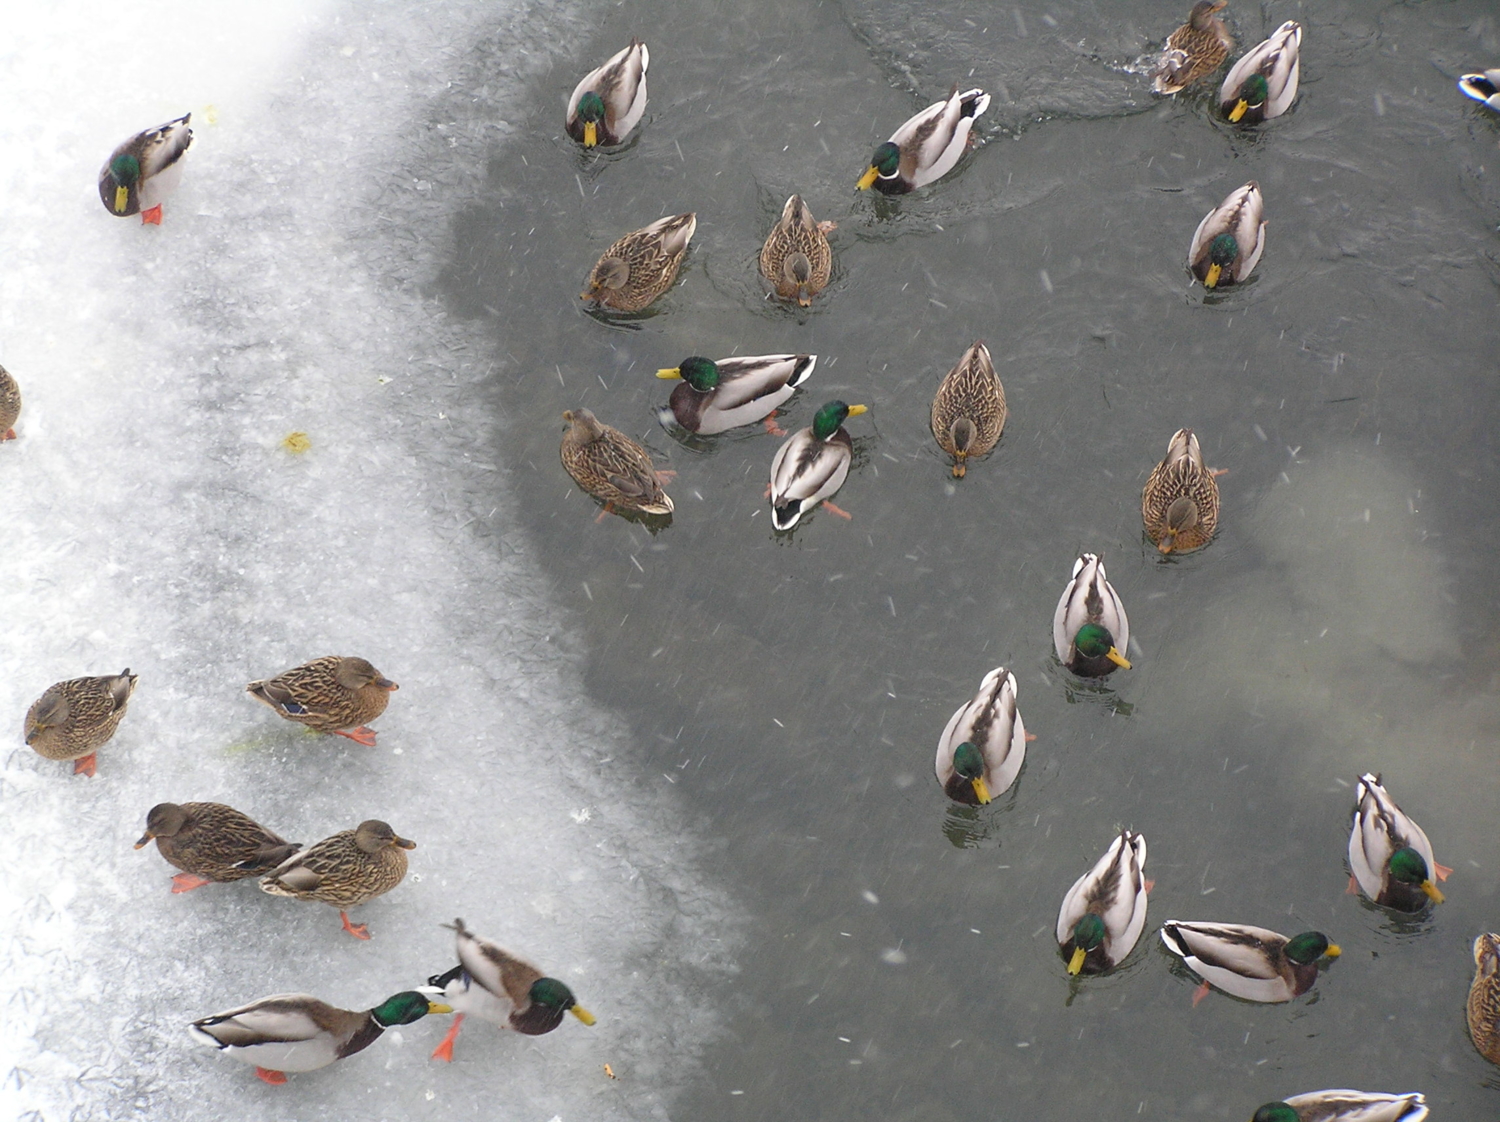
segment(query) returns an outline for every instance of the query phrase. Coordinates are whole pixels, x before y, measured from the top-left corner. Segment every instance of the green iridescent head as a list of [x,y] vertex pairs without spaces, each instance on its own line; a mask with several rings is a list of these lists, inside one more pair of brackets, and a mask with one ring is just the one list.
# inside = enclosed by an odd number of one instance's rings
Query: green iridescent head
[[1426,861],[1421,854],[1411,847],[1402,847],[1393,852],[1388,863],[1393,878],[1405,884],[1417,886],[1429,880],[1430,874]]
[[415,991],[404,991],[388,998],[371,1011],[372,1018],[383,1027],[388,1027],[413,1023],[431,1012],[452,1012],[451,1007],[431,1002],[427,996]]
[[710,392],[719,385],[719,374],[717,364],[706,357],[692,356],[681,361],[678,369],[683,380],[700,392]]
[[1284,1102],[1266,1103],[1256,1110],[1251,1122],[1300,1122],[1300,1117],[1294,1109]]
[[1105,924],[1099,915],[1087,912],[1073,927],[1073,940],[1075,948],[1090,951],[1102,946],[1106,933]]
[[898,171],[901,153],[899,148],[894,142],[886,141],[876,148],[870,162],[870,166],[875,168],[881,176],[888,178],[895,175]]
[[1223,268],[1227,268],[1232,265],[1239,253],[1238,243],[1234,235],[1227,233],[1216,236],[1210,246],[1209,258],[1210,262]]
[[972,781],[984,774],[984,760],[982,754],[976,745],[966,740],[954,750],[953,765],[955,773],[964,779]]
[[1341,953],[1340,948],[1330,943],[1324,933],[1314,931],[1298,934],[1287,941],[1284,951],[1285,957],[1296,965],[1306,965],[1314,963],[1323,956],[1336,957]]
[[863,405],[849,405],[842,401],[835,400],[825,404],[816,412],[811,428],[816,439],[826,441],[833,437],[848,417],[859,415],[867,411],[867,407]]
[[133,186],[139,181],[141,173],[140,163],[134,155],[123,154],[111,160],[110,173],[118,183],[128,187]]
[[1074,646],[1079,653],[1089,658],[1106,657],[1115,647],[1114,637],[1103,625],[1088,623],[1079,629],[1074,638]]
[[579,119],[584,121],[597,123],[604,120],[606,112],[605,102],[596,92],[590,91],[582,95],[578,103],[576,111]]
[[530,988],[528,995],[532,1002],[557,1010],[566,1010],[577,1004],[576,998],[569,987],[558,979],[543,977],[534,982]]
[[1256,72],[1245,80],[1238,93],[1238,99],[1245,102],[1249,108],[1259,108],[1269,99],[1269,88],[1265,77]]

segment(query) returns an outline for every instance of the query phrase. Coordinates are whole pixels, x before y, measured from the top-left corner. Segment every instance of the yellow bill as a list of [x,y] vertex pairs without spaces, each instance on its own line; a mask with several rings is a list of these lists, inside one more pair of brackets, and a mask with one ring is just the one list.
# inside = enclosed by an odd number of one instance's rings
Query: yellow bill
[[568,1010],[586,1025],[593,1026],[596,1022],[596,1018],[588,1011],[581,1006],[575,1004]]
[[679,368],[663,368],[656,371],[656,377],[660,379],[667,380],[680,379],[682,376]]
[[1324,952],[1326,957],[1333,958],[1339,957],[1342,952],[1340,947],[1336,944],[1329,944],[1328,949]]
[[454,1013],[452,1007],[446,1004],[433,1002],[429,1002],[427,1010],[428,1014],[447,1014]]
[[976,796],[980,803],[984,806],[993,800],[983,776],[976,776],[971,782]]
[[1070,975],[1078,975],[1081,971],[1083,965],[1087,956],[1087,952],[1082,946],[1076,946],[1071,958],[1067,970]]
[[872,165],[866,171],[857,182],[856,189],[861,190],[867,189],[873,185],[879,174],[878,168]]
[[1228,116],[1228,120],[1232,123],[1236,123],[1240,121],[1249,107],[1248,102],[1241,98]]
[[1222,267],[1214,262],[1210,267],[1204,280],[1205,287],[1211,289],[1216,287],[1222,272]]
[[849,416],[855,416],[863,414],[868,411],[868,406],[861,404],[849,406]]
[[583,143],[585,147],[592,147],[596,146],[598,142],[597,123],[592,121],[586,121],[584,124],[584,136]]
[[1444,895],[1431,880],[1423,882],[1421,886],[1422,891],[1426,894],[1433,903],[1440,904],[1444,902]]
[[1112,647],[1106,654],[1106,658],[1118,666],[1125,669],[1132,669],[1131,664],[1116,648]]
[[114,209],[117,213],[123,214],[128,207],[129,189],[124,186],[116,186]]

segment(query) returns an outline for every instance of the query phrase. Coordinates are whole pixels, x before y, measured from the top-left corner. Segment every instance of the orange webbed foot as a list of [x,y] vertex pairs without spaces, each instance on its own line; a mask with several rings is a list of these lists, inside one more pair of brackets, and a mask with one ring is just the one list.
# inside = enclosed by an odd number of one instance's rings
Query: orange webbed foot
[[831,513],[848,520],[852,521],[852,515],[838,507],[828,500],[824,500],[821,505]]
[[214,883],[210,880],[187,872],[176,874],[172,879],[174,886],[171,890],[172,894],[180,894]]
[[141,216],[142,224],[151,224],[160,225],[162,221],[162,207],[160,204],[141,212]]
[[609,501],[599,513],[594,521],[596,525],[602,522],[606,517],[614,512],[614,504]]
[[779,411],[773,410],[764,420],[765,431],[770,435],[784,438],[787,434],[785,430],[775,423],[775,418],[779,415]]
[[457,1037],[465,1014],[457,1014],[447,1034],[431,1055],[431,1060],[440,1060],[444,1062],[452,1062],[453,1047]]
[[1211,991],[1211,987],[1209,982],[1205,981],[1193,992],[1192,1005],[1195,1008]]
[[92,753],[86,756],[75,759],[74,764],[74,775],[81,774],[91,777],[96,776],[96,753]]
[[1357,895],[1359,891],[1357,880],[1351,873],[1348,882],[1345,894],[1350,895]]
[[654,473],[659,484],[665,484],[671,482],[679,473],[673,469],[657,469]]
[[1029,743],[1038,739],[1038,735],[1027,731],[1025,734],[1025,741]]
[[1441,882],[1446,880],[1454,871],[1452,868],[1434,862],[1434,870],[1435,879]]
[[340,913],[343,924],[343,929],[356,938],[362,940],[368,941],[371,937],[368,933],[366,925],[362,924],[355,925],[351,923],[346,911],[341,910]]
[[1144,880],[1143,885],[1145,891],[1148,895],[1154,888],[1156,883],[1154,879],[1148,879],[1150,878]]
[[283,1072],[267,1069],[257,1066],[256,1069],[256,1076],[266,1083],[273,1085],[284,1085],[287,1081],[287,1077]]
[[817,223],[818,229],[825,235],[832,232],[837,229],[838,225],[836,221],[830,220],[824,220]]
[[17,439],[17,435],[13,427],[6,431],[4,435],[0,437],[0,441],[5,441]]
[[347,738],[367,747],[373,747],[376,743],[376,732],[365,725],[351,730],[334,730],[334,734]]
[[1229,469],[1218,468],[1216,469],[1209,469],[1209,473],[1212,477],[1216,478],[1225,474],[1228,474]]

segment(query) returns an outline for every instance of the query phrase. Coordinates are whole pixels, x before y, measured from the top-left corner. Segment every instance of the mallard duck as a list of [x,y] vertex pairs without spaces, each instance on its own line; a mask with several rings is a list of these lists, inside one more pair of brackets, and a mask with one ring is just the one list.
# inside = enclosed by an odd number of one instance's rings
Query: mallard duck
[[770,232],[760,254],[760,270],[782,299],[794,300],[802,307],[810,306],[811,298],[828,285],[832,268],[832,250],[826,234],[837,228],[833,221],[817,222],[799,194],[793,194],[785,203],[780,219]]
[[1115,967],[1129,955],[1141,935],[1146,920],[1149,883],[1143,875],[1147,852],[1144,836],[1124,829],[1099,861],[1073,884],[1065,896],[1058,917],[1056,936],[1071,975],[1103,973]]
[[1163,943],[1207,983],[1244,1000],[1265,1003],[1285,1002],[1308,991],[1317,980],[1319,959],[1337,957],[1342,951],[1320,932],[1308,931],[1290,938],[1267,929],[1244,925],[1167,920],[1160,932]]
[[375,746],[377,733],[365,726],[386,710],[390,694],[400,687],[386,678],[366,659],[347,656],[324,656],[268,679],[249,683],[246,691],[284,718],[320,732],[343,736],[365,746]]
[[606,503],[606,513],[616,507],[645,514],[670,515],[674,509],[672,500],[662,489],[662,480],[645,448],[620,431],[598,421],[591,411],[582,408],[564,412],[562,417],[570,425],[562,440],[560,452],[563,466],[583,490]]
[[1205,467],[1198,440],[1190,429],[1179,429],[1171,439],[1166,456],[1151,472],[1142,494],[1142,515],[1147,535],[1163,554],[1191,552],[1208,544],[1215,533],[1219,511],[1219,494],[1214,472]]
[[1107,579],[1104,567],[1096,554],[1084,553],[1074,563],[1071,578],[1055,609],[1053,624],[1054,644],[1058,659],[1074,673],[1084,677],[1104,677],[1118,668],[1131,669],[1131,664],[1120,650],[1129,645],[1129,622],[1121,600]]
[[1443,903],[1443,895],[1432,880],[1445,878],[1451,871],[1436,863],[1430,842],[1422,829],[1396,805],[1382,785],[1380,775],[1364,774],[1356,787],[1356,805],[1347,853],[1353,880],[1366,896],[1380,905],[1406,912],[1418,912],[1431,903]]
[[956,459],[951,472],[956,479],[965,476],[968,459],[988,454],[998,443],[1007,419],[1007,408],[1004,390],[994,370],[989,351],[983,342],[976,341],[941,382],[931,405],[930,425],[934,436],[942,450]]
[[629,233],[611,245],[595,266],[580,298],[617,311],[631,313],[642,311],[671,287],[696,227],[696,214],[686,213],[663,218],[642,229]]
[[344,929],[357,938],[369,939],[366,925],[352,925],[346,911],[392,890],[406,876],[408,863],[405,851],[415,848],[415,842],[399,837],[386,822],[368,819],[352,830],[344,830],[290,856],[260,881],[261,890],[274,895],[324,902],[339,909]]
[[416,991],[405,991],[392,996],[370,1010],[359,1012],[340,1009],[304,993],[280,994],[266,997],[241,1007],[193,1021],[188,1032],[198,1042],[215,1048],[241,1062],[256,1066],[256,1075],[268,1084],[285,1084],[285,1072],[305,1072],[319,1069],[366,1049],[389,1027],[410,1024],[431,1013],[450,1013],[452,1008]]
[[1500,934],[1486,933],[1477,937],[1471,947],[1476,969],[1467,1000],[1467,1019],[1472,1041],[1479,1053],[1492,1063],[1500,1064]]
[[567,1011],[589,1026],[595,1023],[594,1016],[578,1004],[569,986],[557,979],[543,976],[539,969],[467,929],[462,919],[456,919],[452,925],[443,925],[455,931],[459,966],[429,979],[429,986],[436,987],[457,1014],[448,1033],[431,1057],[451,1063],[453,1046],[465,1015],[470,1013],[499,1026],[532,1036],[546,1034],[558,1027]]
[[1200,222],[1191,241],[1187,264],[1194,276],[1209,290],[1244,282],[1255,268],[1264,250],[1266,224],[1263,218],[1263,200],[1257,182],[1251,181],[1232,193]]
[[1296,98],[1299,87],[1301,26],[1291,20],[1285,22],[1267,39],[1242,56],[1231,68],[1221,87],[1219,95],[1221,112],[1231,123],[1254,124],[1279,117],[1288,110]]
[[779,448],[773,460],[769,493],[774,528],[780,532],[792,529],[803,514],[822,502],[838,514],[849,516],[826,501],[840,489],[846,478],[852,459],[852,440],[842,425],[846,418],[866,413],[867,405],[851,405],[835,400],[825,404],[816,412],[812,425],[796,432]]
[[106,209],[116,216],[128,216],[141,213],[142,223],[161,224],[161,202],[177,188],[181,178],[183,158],[193,139],[189,113],[165,124],[136,134],[116,148],[100,172],[99,192]]
[[1496,112],[1500,112],[1500,68],[1493,68],[1480,73],[1465,74],[1459,79],[1458,88],[1467,96]]
[[215,802],[191,802],[183,804],[161,803],[149,810],[145,833],[134,846],[137,850],[156,840],[161,857],[182,871],[173,877],[172,893],[179,894],[216,882],[229,882],[270,872],[301,849],[300,843],[289,843],[235,808]]
[[118,675],[80,678],[59,682],[50,687],[29,708],[24,721],[24,741],[40,755],[50,760],[74,760],[74,774],[96,775],[96,750],[112,738],[124,714],[138,678],[127,668]]
[[938,744],[935,767],[936,776],[947,797],[965,805],[986,805],[1012,785],[1024,764],[1028,736],[1017,708],[1015,676],[1003,666],[991,670],[983,679],[976,695],[951,715]]
[[633,37],[629,45],[582,79],[571,94],[567,111],[566,132],[587,149],[601,144],[611,146],[620,144],[641,120],[647,103],[646,73],[651,59],[645,43]]
[[1234,45],[1234,40],[1221,20],[1214,14],[1227,6],[1227,0],[1197,0],[1189,14],[1188,21],[1171,34],[1153,76],[1153,89],[1160,94],[1174,94],[1213,72],[1224,60]]
[[1267,1103],[1256,1110],[1251,1122],[1423,1122],[1429,1113],[1422,1093],[1391,1094],[1371,1093],[1345,1089],[1333,1089],[1292,1096],[1281,1102]]
[[770,417],[812,373],[818,357],[807,353],[722,358],[716,361],[694,355],[683,360],[678,367],[657,370],[658,379],[681,379],[684,383],[673,389],[669,406],[658,409],[659,421],[668,427],[674,420],[684,429],[702,435],[714,434]]
[[979,88],[959,92],[956,83],[948,98],[932,104],[905,122],[887,141],[876,148],[869,165],[857,183],[857,191],[873,187],[885,194],[901,194],[940,179],[954,167],[967,147],[971,130],[978,116],[986,110],[990,102],[990,96]]
[[22,403],[19,387],[15,380],[4,368],[0,366],[0,442],[17,438],[13,426],[19,415]]

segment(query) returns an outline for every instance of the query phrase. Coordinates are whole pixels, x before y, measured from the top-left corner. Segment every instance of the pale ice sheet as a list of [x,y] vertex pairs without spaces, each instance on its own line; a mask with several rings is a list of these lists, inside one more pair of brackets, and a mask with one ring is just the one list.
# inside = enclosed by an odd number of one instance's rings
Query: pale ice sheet
[[[9,157],[0,171],[7,267],[0,279],[0,358],[24,388],[20,440],[0,448],[6,503],[0,571],[0,716],[14,734],[0,762],[3,1028],[4,1117],[436,1117],[486,1106],[513,1118],[660,1117],[718,1026],[711,992],[732,971],[738,921],[729,901],[700,874],[680,806],[636,781],[623,724],[584,702],[573,647],[518,532],[500,468],[484,459],[490,424],[467,400],[493,364],[419,289],[445,248],[446,217],[472,190],[525,84],[552,64],[545,31],[572,27],[577,13],[552,7],[373,9],[285,4],[210,9],[184,4],[57,5],[12,24],[0,104]],[[452,936],[437,925],[456,916],[567,981],[600,1020],[534,1040],[468,1024],[450,1067],[426,1060],[446,1024],[438,1017],[389,1033],[361,1056],[278,1089],[188,1041],[186,1021],[272,992],[301,990],[360,1009],[452,965]],[[131,851],[153,803],[224,800],[303,842],[378,816],[418,843],[405,884],[357,913],[375,937],[361,944],[341,933],[333,909],[265,896],[249,882],[169,896],[169,869],[152,848]],[[243,683],[330,652],[362,654],[400,683],[374,749],[305,734],[249,700]],[[24,709],[53,680],[129,667],[141,676],[129,714],[88,781],[20,744]],[[100,162],[123,137],[191,109],[197,138],[160,229],[108,217],[93,186]],[[467,42],[484,33],[514,44],[513,67],[457,100]],[[298,457],[279,444],[293,430],[308,433],[312,448]]]

